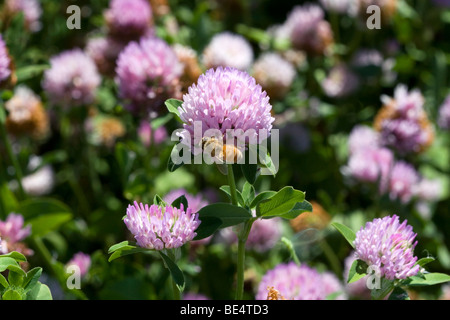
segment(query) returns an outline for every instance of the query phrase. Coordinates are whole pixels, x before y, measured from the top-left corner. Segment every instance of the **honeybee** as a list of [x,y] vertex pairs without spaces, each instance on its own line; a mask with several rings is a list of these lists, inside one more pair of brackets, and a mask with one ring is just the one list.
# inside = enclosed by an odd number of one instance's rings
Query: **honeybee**
[[204,152],[212,157],[218,161],[217,163],[237,163],[241,160],[243,156],[241,151],[232,144],[223,144],[223,142],[215,137],[204,137],[201,141]]

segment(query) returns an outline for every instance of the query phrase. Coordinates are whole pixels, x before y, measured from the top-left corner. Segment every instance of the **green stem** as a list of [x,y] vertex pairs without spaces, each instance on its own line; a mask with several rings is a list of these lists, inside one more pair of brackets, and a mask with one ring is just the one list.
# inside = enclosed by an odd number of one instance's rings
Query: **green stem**
[[181,295],[180,291],[177,286],[172,276],[171,278],[172,286],[173,296],[173,300],[181,300]]
[[340,43],[339,30],[339,18],[340,18],[336,12],[331,12],[330,15],[330,17],[335,43]]
[[238,244],[237,267],[237,282],[235,298],[237,300],[243,300],[244,284],[245,258],[245,247],[254,219],[251,219],[243,224],[243,229],[239,235],[238,240]]
[[0,132],[1,138],[4,143],[9,159],[14,167],[14,171],[16,179],[18,184],[19,192],[20,199],[22,200],[26,198],[26,194],[23,188],[22,181],[23,176],[22,171],[16,157],[13,152],[12,149],[10,142],[7,136],[5,127],[3,122],[0,121]]
[[[7,214],[6,209],[5,201],[2,196],[1,198],[0,196],[0,219],[5,219]],[[2,188],[2,183],[4,183],[6,184],[6,179],[4,175],[4,172],[6,172],[5,168],[4,168],[2,159],[0,156],[0,181],[3,181],[0,184],[0,188]]]
[[[239,235],[238,240],[237,268],[237,281],[236,294],[235,296],[236,300],[242,300],[243,297],[244,285],[245,255],[245,246],[249,231],[252,223],[247,222],[243,224],[243,229]],[[238,205],[237,196],[236,186],[232,164],[227,164],[228,172],[227,174],[228,178],[228,182],[230,187],[231,203],[234,205]]]
[[233,168],[231,164],[229,164],[227,165],[228,169],[228,173],[227,174],[228,178],[228,182],[230,187],[231,203],[234,205],[238,205],[237,196],[236,186],[235,181],[234,175]]
[[238,243],[237,270],[237,283],[235,299],[238,300],[242,300],[243,296],[244,286],[244,282],[245,260],[245,245],[246,241],[243,239],[239,239]]
[[320,242],[320,247],[321,247],[333,270],[337,275],[342,274],[342,269],[340,265],[340,262],[333,250],[329,245],[325,238],[323,238]]

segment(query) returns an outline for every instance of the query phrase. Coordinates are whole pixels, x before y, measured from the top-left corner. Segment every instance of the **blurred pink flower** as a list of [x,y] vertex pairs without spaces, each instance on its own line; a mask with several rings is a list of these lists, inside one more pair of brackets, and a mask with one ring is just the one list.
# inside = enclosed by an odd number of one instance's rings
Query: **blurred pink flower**
[[180,189],[176,189],[171,191],[164,196],[163,200],[169,205],[175,200],[181,196],[183,195],[185,196],[188,203],[188,207],[192,210],[193,213],[197,213],[200,209],[209,204],[208,203],[208,202],[204,199],[202,194],[193,195],[189,193],[185,190],[185,189],[181,188]]
[[167,129],[163,126],[158,127],[156,130],[153,130],[149,121],[143,120],[140,124],[138,130],[138,135],[140,140],[143,144],[145,147],[149,147],[152,143],[152,142],[158,145],[162,143],[166,140],[168,136]]
[[16,243],[23,240],[31,234],[31,225],[24,227],[24,219],[22,215],[13,213],[10,213],[7,217],[5,221],[0,221],[0,234],[2,238],[10,243]]
[[136,40],[145,35],[148,31],[152,24],[153,17],[152,14],[152,9],[149,2],[144,0],[111,0],[108,8],[104,13],[104,17],[109,30],[110,34],[116,37],[123,39]]
[[398,199],[403,203],[409,202],[415,194],[417,186],[419,182],[419,176],[415,168],[410,164],[403,161],[399,161],[394,164],[391,171],[388,186],[388,191],[389,195],[392,200]]
[[287,19],[284,24],[287,32],[289,34],[291,42],[294,48],[305,51],[311,54],[324,54],[333,42],[333,35],[330,24],[324,19],[324,13],[321,7],[313,3],[307,3],[305,4],[295,6],[288,15]]
[[72,258],[66,265],[67,266],[75,265],[76,266],[80,269],[80,276],[82,277],[86,275],[91,265],[91,258],[89,255],[82,252],[77,252]]
[[10,65],[11,61],[9,57],[7,48],[5,43],[1,34],[0,35],[0,83],[7,79],[8,79],[11,74]]
[[[283,298],[287,300],[325,300],[329,295],[342,291],[342,286],[333,274],[327,273],[321,274],[316,270],[304,264],[300,266],[291,261],[290,263],[277,265],[274,269],[267,271],[259,283],[256,295],[256,300],[266,300],[268,295],[268,288],[275,288]],[[345,298],[345,293],[338,296],[340,300]]]
[[443,104],[440,106],[439,111],[438,123],[441,128],[446,130],[450,130],[450,95],[448,95],[445,100]]
[[[254,250],[260,252],[266,252],[274,247],[281,237],[282,229],[281,220],[276,218],[271,219],[259,219],[254,222],[250,231],[246,244],[246,248]],[[238,238],[236,232],[230,227],[221,230],[221,235],[226,242],[230,244],[233,243],[237,243]]]
[[164,101],[170,98],[181,98],[181,92],[180,77],[183,70],[183,66],[179,61],[174,51],[164,40],[154,37],[143,38],[138,42],[130,42],[120,54],[117,61],[116,73],[117,77],[116,80],[119,87],[120,97],[126,101],[128,109],[134,113],[143,113],[148,115],[152,112],[157,112],[164,108]]
[[29,31],[36,32],[41,29],[41,24],[39,20],[42,14],[42,9],[39,0],[6,0],[5,4],[7,12],[15,14],[22,12],[24,15],[26,27]]
[[348,149],[350,154],[353,154],[357,152],[366,148],[375,148],[380,147],[380,141],[379,134],[372,128],[368,126],[364,125],[356,125],[352,130],[349,135],[348,142]]
[[96,90],[100,84],[101,79],[94,61],[85,53],[80,49],[67,50],[55,56],[50,59],[51,68],[45,71],[42,87],[47,93],[52,103],[66,108],[72,106],[78,106],[90,104],[94,101]]
[[327,76],[321,83],[321,87],[324,92],[328,97],[337,98],[344,97],[349,95],[353,93],[357,89],[359,84],[359,80],[355,73],[349,69],[346,65],[342,64],[338,64],[332,68]]

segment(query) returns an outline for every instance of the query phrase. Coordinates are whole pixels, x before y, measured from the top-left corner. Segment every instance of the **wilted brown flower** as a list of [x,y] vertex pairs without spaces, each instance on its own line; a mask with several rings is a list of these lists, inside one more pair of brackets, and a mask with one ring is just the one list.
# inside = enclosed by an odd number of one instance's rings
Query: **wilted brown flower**
[[183,93],[187,93],[187,89],[194,83],[198,80],[198,77],[202,74],[202,70],[199,65],[197,53],[191,48],[178,44],[173,45],[173,49],[180,62],[184,67],[182,75],[180,78]]
[[166,15],[170,13],[170,7],[167,0],[149,0],[150,6],[151,4],[152,12],[157,16],[161,16]]
[[299,232],[303,230],[311,228],[318,229],[322,229],[327,226],[331,219],[330,215],[326,212],[324,208],[315,201],[311,201],[312,206],[313,208],[312,212],[306,212],[301,214],[294,219],[290,220],[290,224],[292,228],[295,232]]
[[115,143],[117,139],[125,135],[126,131],[125,127],[122,122],[118,119],[112,116],[103,115],[97,114],[88,119],[86,125],[86,129],[88,133],[91,142],[96,145],[100,145],[108,147],[112,147]]
[[31,89],[23,86],[16,87],[16,89],[13,97],[5,103],[5,107],[8,112],[8,115],[6,121],[6,127],[9,133],[16,136],[23,135],[28,135],[35,139],[42,139],[46,137],[49,131],[49,119],[40,99]]
[[397,0],[359,0],[357,3],[357,11],[362,21],[366,21],[374,12],[367,10],[369,6],[374,5],[379,7],[380,11],[381,19],[384,24],[388,23],[397,11]]
[[268,292],[267,299],[265,300],[286,300],[280,293],[280,292],[273,287],[269,287],[267,288]]

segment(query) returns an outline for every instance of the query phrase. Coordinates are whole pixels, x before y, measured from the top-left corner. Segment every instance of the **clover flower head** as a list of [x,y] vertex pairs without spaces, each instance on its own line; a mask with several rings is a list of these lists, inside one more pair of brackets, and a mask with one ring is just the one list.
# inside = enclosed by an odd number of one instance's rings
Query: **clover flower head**
[[[200,76],[197,83],[189,87],[188,93],[184,95],[182,105],[178,108],[183,125],[184,130],[179,133],[182,143],[194,146],[193,154],[197,154],[200,150],[197,145],[204,136],[206,131],[210,129],[215,131],[224,138],[222,142],[226,142],[227,130],[235,130],[235,137],[240,140],[240,133],[244,134],[244,138],[256,142],[261,133],[268,137],[270,133],[274,119],[271,114],[272,107],[266,93],[247,72],[228,67],[226,68],[219,67],[215,69],[210,69]],[[194,130],[197,125],[201,126],[200,137],[194,137],[194,131],[199,131],[200,129]]]
[[182,204],[177,208],[170,206],[165,206],[151,205],[134,202],[134,204],[128,206],[126,215],[124,222],[128,229],[134,236],[139,246],[143,248],[158,250],[178,248],[187,242],[192,240],[196,235],[195,231],[201,223],[198,219],[198,214],[193,213],[189,207],[185,210]]
[[381,276],[390,280],[399,279],[405,279],[418,273],[421,266],[416,265],[417,257],[414,256],[414,249],[417,243],[415,240],[416,235],[413,231],[411,226],[407,224],[407,220],[404,220],[401,224],[398,216],[394,215],[381,218],[377,218],[369,222],[356,233],[356,238],[354,242],[356,255],[357,259],[364,261],[369,266],[377,267]]

